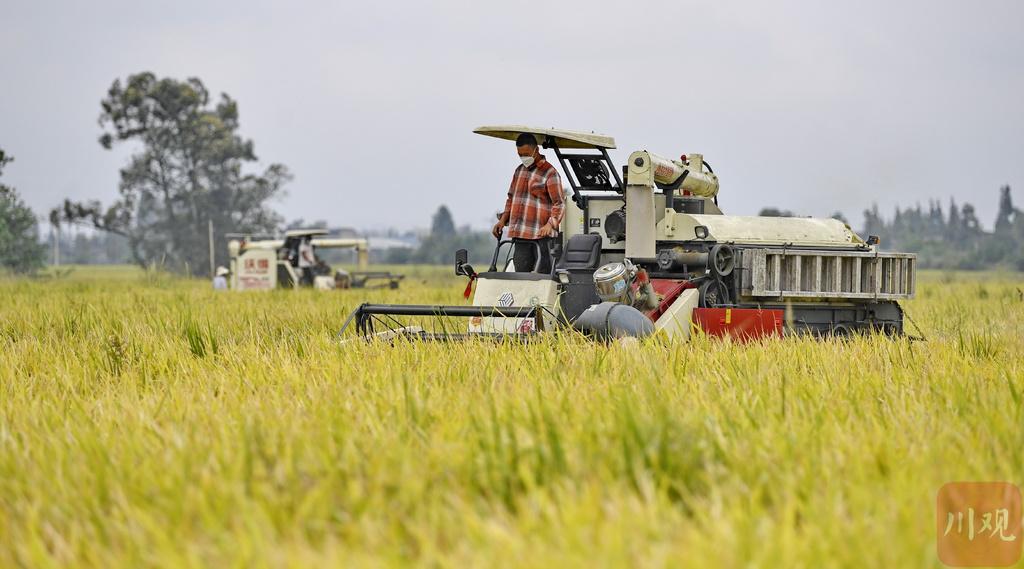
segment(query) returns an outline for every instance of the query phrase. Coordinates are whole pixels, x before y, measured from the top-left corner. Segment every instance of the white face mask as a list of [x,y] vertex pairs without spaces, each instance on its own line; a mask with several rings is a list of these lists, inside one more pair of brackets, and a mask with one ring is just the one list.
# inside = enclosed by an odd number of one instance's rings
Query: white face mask
[[533,156],[520,156],[520,158],[524,166],[524,167],[529,168],[533,165],[535,160]]

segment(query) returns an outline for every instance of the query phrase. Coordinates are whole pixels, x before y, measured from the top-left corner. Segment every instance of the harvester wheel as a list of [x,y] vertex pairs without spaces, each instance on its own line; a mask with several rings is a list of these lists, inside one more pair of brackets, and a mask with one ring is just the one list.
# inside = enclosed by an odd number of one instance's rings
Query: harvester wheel
[[848,324],[841,323],[839,324],[835,324],[831,329],[831,336],[840,339],[848,339],[854,335],[855,330]]
[[699,305],[703,308],[713,308],[728,305],[729,303],[728,293],[724,285],[719,280],[708,280],[701,284],[698,289],[699,295]]
[[735,262],[735,255],[732,246],[721,244],[715,244],[710,251],[710,263],[713,274],[723,278],[729,275],[733,272]]

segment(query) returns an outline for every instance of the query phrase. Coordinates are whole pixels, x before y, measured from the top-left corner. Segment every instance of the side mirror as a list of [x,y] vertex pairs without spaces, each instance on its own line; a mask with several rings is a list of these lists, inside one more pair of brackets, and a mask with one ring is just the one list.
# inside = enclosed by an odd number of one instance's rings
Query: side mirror
[[473,276],[473,269],[468,263],[468,251],[465,249],[458,249],[455,254],[455,274],[458,276]]
[[872,246],[876,245],[880,243],[880,239],[878,236],[874,235],[870,235],[867,240],[866,243],[867,245]]
[[709,236],[708,227],[701,225],[697,225],[699,226],[695,226],[694,231],[696,238],[701,239],[705,239]]

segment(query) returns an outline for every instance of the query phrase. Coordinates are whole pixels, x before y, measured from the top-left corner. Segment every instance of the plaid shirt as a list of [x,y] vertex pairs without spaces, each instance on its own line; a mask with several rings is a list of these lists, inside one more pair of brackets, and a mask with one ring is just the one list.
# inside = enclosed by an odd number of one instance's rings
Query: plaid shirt
[[521,165],[516,169],[511,183],[503,213],[509,215],[508,238],[535,240],[541,237],[540,231],[552,218],[560,225],[564,210],[563,189],[558,171],[541,155],[533,167],[528,169]]

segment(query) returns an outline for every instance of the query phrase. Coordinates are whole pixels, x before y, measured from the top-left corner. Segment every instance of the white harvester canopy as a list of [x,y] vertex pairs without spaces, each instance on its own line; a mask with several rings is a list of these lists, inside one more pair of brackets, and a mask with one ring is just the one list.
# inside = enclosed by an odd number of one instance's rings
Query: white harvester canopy
[[479,126],[472,132],[483,135],[513,141],[522,133],[530,133],[536,136],[539,143],[546,146],[545,141],[549,136],[562,149],[615,149],[616,145],[613,137],[595,133],[551,128],[544,128],[519,125]]
[[329,231],[327,229],[315,228],[310,229],[292,229],[285,232],[285,238],[299,237],[328,235]]

